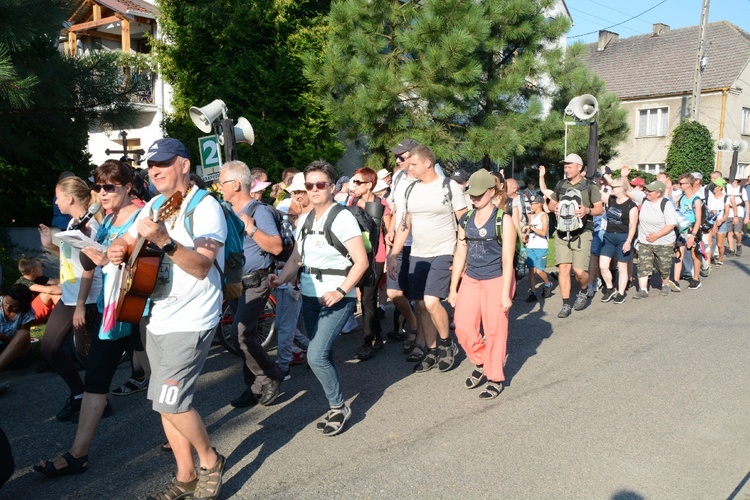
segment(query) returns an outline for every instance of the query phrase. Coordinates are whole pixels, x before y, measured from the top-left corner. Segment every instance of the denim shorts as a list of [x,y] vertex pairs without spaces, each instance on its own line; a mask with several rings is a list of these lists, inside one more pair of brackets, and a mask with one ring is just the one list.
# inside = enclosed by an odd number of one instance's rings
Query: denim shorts
[[593,255],[601,255],[601,250],[604,244],[604,236],[607,232],[603,230],[601,230],[593,233],[593,237],[591,245],[591,249],[590,253]]
[[600,254],[602,256],[610,258],[614,258],[619,262],[628,262],[632,260],[632,250],[626,253],[623,252],[623,246],[627,238],[627,233],[619,233],[607,232],[604,236],[604,244],[601,249]]

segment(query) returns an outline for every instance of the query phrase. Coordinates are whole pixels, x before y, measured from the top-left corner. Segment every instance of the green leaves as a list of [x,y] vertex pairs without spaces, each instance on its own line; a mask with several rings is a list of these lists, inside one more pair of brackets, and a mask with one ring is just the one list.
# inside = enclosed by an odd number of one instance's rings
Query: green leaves
[[672,141],[666,159],[666,171],[673,180],[681,175],[697,171],[703,174],[704,178],[708,178],[714,169],[715,154],[714,149],[714,143],[710,132],[707,127],[696,121],[686,121],[677,126],[674,131]]

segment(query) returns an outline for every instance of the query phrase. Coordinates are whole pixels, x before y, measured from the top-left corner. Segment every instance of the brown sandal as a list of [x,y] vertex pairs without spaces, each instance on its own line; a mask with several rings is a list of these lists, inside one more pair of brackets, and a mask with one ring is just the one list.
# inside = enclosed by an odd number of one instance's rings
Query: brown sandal
[[174,500],[191,497],[196,490],[198,482],[198,478],[193,479],[192,481],[186,482],[177,481],[176,476],[162,491],[152,496],[148,496],[148,500]]
[[218,498],[223,481],[223,471],[225,464],[225,457],[216,452],[218,458],[214,466],[210,469],[206,469],[202,466],[198,471],[198,484],[193,494],[193,500],[206,500]]

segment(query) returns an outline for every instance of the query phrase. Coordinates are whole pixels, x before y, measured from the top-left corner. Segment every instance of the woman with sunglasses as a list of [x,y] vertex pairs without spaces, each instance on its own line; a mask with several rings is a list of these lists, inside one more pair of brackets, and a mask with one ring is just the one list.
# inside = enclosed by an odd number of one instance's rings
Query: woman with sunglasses
[[[93,336],[84,379],[84,389],[75,439],[69,451],[56,460],[43,460],[33,468],[48,477],[84,473],[88,468],[88,452],[97,426],[101,418],[112,415],[112,409],[107,399],[111,383],[123,352],[127,350],[131,341],[131,333],[138,330],[128,323],[109,323],[106,318],[97,334]],[[96,240],[105,247],[124,233],[133,223],[140,209],[130,198],[133,181],[130,169],[122,162],[115,160],[107,160],[94,171],[95,183],[92,190],[99,195],[103,209],[107,212],[96,234]],[[92,247],[87,247],[81,251],[98,266],[105,266],[109,263],[106,254]],[[103,289],[119,286],[111,272],[105,272],[115,266],[105,267]],[[103,296],[99,296],[100,308],[103,302]]]
[[[300,272],[300,285],[302,296],[302,313],[310,343],[307,354],[308,363],[321,384],[331,408],[317,426],[326,437],[340,434],[351,414],[342,394],[338,374],[333,362],[332,347],[347,320],[353,313],[356,300],[355,287],[369,266],[359,225],[352,214],[334,201],[335,175],[333,167],[325,161],[314,161],[305,168],[305,185],[313,210],[301,216],[298,222],[297,247],[279,275],[269,274],[269,285],[273,288],[290,281]],[[345,256],[334,246],[329,243],[334,236],[345,246],[350,258]],[[330,225],[330,234],[326,235],[324,229],[330,216],[335,216]]]
[[354,195],[350,200],[349,205],[355,205],[364,210],[368,202],[380,203],[383,207],[383,213],[377,241],[369,242],[376,247],[374,259],[374,275],[371,283],[366,283],[358,287],[361,294],[362,311],[364,331],[364,343],[355,354],[357,358],[364,361],[372,358],[376,352],[383,348],[383,341],[380,321],[376,313],[378,304],[378,285],[382,276],[386,257],[386,251],[384,234],[382,230],[382,224],[389,228],[391,216],[390,208],[386,202],[373,194],[373,189],[377,182],[377,175],[375,171],[366,167],[356,170],[353,177],[354,189]]
[[[65,405],[55,417],[60,421],[69,421],[78,413],[85,388],[74,359],[64,350],[64,343],[70,334],[74,335],[77,356],[84,362],[88,355],[91,340],[98,328],[101,316],[97,306],[97,300],[101,290],[102,279],[100,269],[78,249],[65,242],[61,242],[59,247],[53,242],[51,229],[43,224],[39,226],[41,242],[45,249],[60,257],[60,285],[62,293],[60,301],[50,315],[41,344],[41,354],[64,381],[70,390],[70,395]],[[72,217],[67,229],[77,226],[80,220],[88,211],[94,200],[86,182],[72,175],[59,181],[56,187],[56,203],[62,213]],[[91,219],[79,229],[88,236],[95,237],[99,227],[98,216]]]
[[481,385],[486,377],[487,385],[479,395],[479,399],[494,399],[503,391],[504,367],[507,348],[509,313],[515,288],[515,271],[513,262],[517,233],[512,217],[507,213],[502,214],[501,237],[498,242],[497,225],[498,209],[492,203],[501,190],[500,179],[483,169],[476,172],[470,177],[468,192],[475,208],[462,217],[458,225],[458,243],[453,263],[450,290],[448,301],[455,309],[454,315],[456,337],[475,367],[465,382],[466,388],[473,389]]

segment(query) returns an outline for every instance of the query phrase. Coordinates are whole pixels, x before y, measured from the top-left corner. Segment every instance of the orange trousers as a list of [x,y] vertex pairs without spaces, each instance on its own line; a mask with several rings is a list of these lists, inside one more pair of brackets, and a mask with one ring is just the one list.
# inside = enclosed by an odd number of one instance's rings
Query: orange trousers
[[[454,314],[455,331],[459,342],[471,362],[476,365],[483,365],[486,378],[491,381],[500,382],[505,380],[504,366],[507,348],[509,313],[501,310],[499,303],[503,285],[501,277],[489,280],[476,280],[464,274],[458,292]],[[511,298],[515,287],[515,277],[511,285]],[[480,326],[484,334],[480,332]]]

